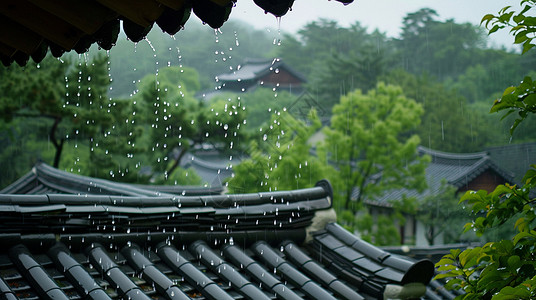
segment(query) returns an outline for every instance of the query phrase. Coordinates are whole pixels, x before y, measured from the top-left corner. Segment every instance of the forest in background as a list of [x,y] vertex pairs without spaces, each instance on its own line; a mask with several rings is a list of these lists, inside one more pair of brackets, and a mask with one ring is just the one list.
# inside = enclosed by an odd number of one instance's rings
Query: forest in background
[[[314,112],[308,120],[298,120],[284,111],[297,98],[287,93],[259,88],[254,93],[222,94],[208,101],[200,101],[198,94],[218,87],[216,76],[236,69],[247,58],[279,58],[287,65],[303,73],[308,81],[306,88],[324,110],[333,114],[332,123],[337,121],[337,110],[352,109],[349,103],[384,97],[388,108],[396,107],[398,97],[412,99],[399,109],[414,107],[412,114],[396,137],[407,140],[406,150],[421,144],[432,149],[450,152],[481,152],[485,146],[536,141],[535,120],[527,119],[511,138],[508,132],[510,121],[500,122],[501,115],[489,113],[490,106],[506,86],[517,84],[536,64],[535,53],[523,55],[506,50],[487,48],[485,30],[474,24],[458,24],[451,20],[441,21],[433,10],[423,9],[405,16],[400,38],[392,38],[356,23],[348,27],[340,27],[336,21],[322,19],[307,25],[295,35],[253,29],[246,24],[229,21],[218,31],[193,23],[173,37],[153,30],[144,41],[135,44],[122,38],[107,54],[94,48],[88,55],[67,54],[60,60],[48,58],[38,65],[0,67],[0,88],[1,140],[4,146],[0,151],[0,162],[4,169],[0,177],[2,187],[23,175],[39,160],[75,173],[126,182],[181,184],[204,184],[193,171],[181,169],[179,163],[186,153],[208,146],[229,156],[251,158],[235,170],[245,175],[230,179],[231,191],[239,192],[304,187],[332,172],[325,159],[338,150],[320,144],[318,159],[310,157],[310,147],[303,139],[298,143],[296,137],[311,137],[321,126]],[[357,210],[349,200],[353,182],[331,179],[335,187],[347,195],[337,205],[354,214]],[[345,128],[333,124],[326,130],[327,140],[338,141]],[[387,132],[373,132],[368,144],[353,146],[363,148],[387,137]],[[422,178],[422,163],[415,172],[405,174],[408,180]],[[292,151],[282,152],[281,145],[294,145]],[[345,163],[341,153],[339,172]],[[392,183],[378,188],[397,188]],[[356,182],[366,182],[367,177],[359,177]],[[371,187],[371,197],[380,191]],[[280,157],[281,162],[272,161],[271,156]],[[377,116],[376,123],[387,115]],[[284,137],[279,132],[292,132]],[[262,143],[274,139],[274,144]]]

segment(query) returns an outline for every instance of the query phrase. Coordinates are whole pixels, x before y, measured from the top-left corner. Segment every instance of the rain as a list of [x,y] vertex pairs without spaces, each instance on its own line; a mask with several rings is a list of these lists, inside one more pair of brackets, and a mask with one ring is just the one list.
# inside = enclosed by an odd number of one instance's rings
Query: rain
[[[224,223],[207,225],[208,234],[231,233],[233,228],[247,224],[277,229],[300,222],[311,206],[294,205],[293,199],[277,196],[277,192],[311,188],[326,178],[335,189],[330,203],[336,222],[354,235],[375,246],[398,250],[413,247],[445,246],[457,244],[478,245],[490,241],[511,239],[515,228],[484,230],[482,219],[471,219],[501,205],[479,204],[480,211],[459,198],[478,200],[477,190],[491,191],[502,184],[511,189],[522,185],[525,172],[535,162],[536,136],[532,94],[536,91],[530,76],[536,66],[534,50],[522,54],[524,37],[499,40],[484,25],[449,15],[448,11],[425,6],[405,8],[395,30],[371,23],[362,15],[351,21],[323,16],[295,26],[285,17],[272,17],[267,29],[232,16],[221,28],[212,28],[200,20],[191,20],[173,36],[155,26],[145,38],[133,43],[123,31],[112,49],[103,51],[95,44],[84,54],[69,52],[60,57],[47,56],[42,62],[2,68],[6,82],[21,82],[21,88],[10,90],[8,84],[0,85],[3,99],[1,103],[4,148],[0,152],[0,163],[7,169],[2,175],[0,189],[19,179],[37,160],[72,174],[143,186],[221,188],[226,195],[276,193],[264,210],[252,218],[246,215],[247,206],[234,201]],[[175,239],[181,229],[160,224],[151,229],[116,218],[106,225],[89,213],[86,220],[109,239],[103,247],[112,254],[121,251],[114,240],[115,233],[143,236],[148,245],[164,237],[166,246],[181,245],[176,255],[193,251]],[[214,238],[210,247],[240,244],[231,237]],[[193,222],[204,223],[203,210],[189,213]],[[183,210],[181,199],[189,199],[184,190],[171,200]],[[103,211],[126,205],[114,199]],[[266,272],[281,275],[277,267],[269,267]],[[516,107],[504,107],[511,95]],[[201,209],[213,209],[203,197]],[[285,256],[285,248],[281,245],[275,255]],[[532,198],[529,187],[519,191]],[[100,188],[93,181],[87,192]],[[266,215],[285,216],[267,221]],[[360,2],[349,5],[337,3],[346,10]],[[167,211],[167,221],[178,217]],[[505,194],[506,202],[517,194]],[[102,268],[98,259],[91,267]],[[61,226],[59,230],[66,233],[70,227]],[[38,86],[48,78],[53,83]],[[212,260],[207,267],[219,267]],[[288,19],[299,10],[295,6]],[[261,248],[256,256],[266,256]],[[497,14],[498,8],[485,13]],[[244,210],[244,217],[234,216]]]

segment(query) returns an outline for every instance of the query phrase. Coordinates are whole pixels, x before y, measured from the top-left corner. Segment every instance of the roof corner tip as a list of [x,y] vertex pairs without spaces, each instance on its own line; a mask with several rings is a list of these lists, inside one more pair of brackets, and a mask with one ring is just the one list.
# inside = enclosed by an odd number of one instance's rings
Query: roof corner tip
[[330,201],[333,201],[333,188],[330,182],[326,179],[322,179],[315,184],[316,187],[322,187],[328,195],[330,197]]

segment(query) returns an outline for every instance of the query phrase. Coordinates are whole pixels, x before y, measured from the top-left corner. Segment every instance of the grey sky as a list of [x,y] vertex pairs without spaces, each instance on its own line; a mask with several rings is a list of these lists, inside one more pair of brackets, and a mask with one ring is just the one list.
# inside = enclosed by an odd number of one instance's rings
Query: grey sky
[[[518,8],[520,0],[386,0],[357,0],[346,7],[338,1],[318,0],[296,0],[291,11],[281,18],[280,25],[273,15],[264,13],[252,0],[238,0],[229,18],[244,20],[259,29],[268,28],[279,28],[286,32],[295,32],[309,22],[323,18],[338,20],[340,25],[345,26],[358,21],[370,30],[377,28],[391,37],[398,37],[403,18],[407,13],[414,12],[423,7],[428,7],[436,10],[441,20],[453,18],[458,23],[470,22],[477,25],[486,13],[496,13],[507,4]],[[492,35],[490,42],[494,44],[511,45],[513,40],[505,32]]]

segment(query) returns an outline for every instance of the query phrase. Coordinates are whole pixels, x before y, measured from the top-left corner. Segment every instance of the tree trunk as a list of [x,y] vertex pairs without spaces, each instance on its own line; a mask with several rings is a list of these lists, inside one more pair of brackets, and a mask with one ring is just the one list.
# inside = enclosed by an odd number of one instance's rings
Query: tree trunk
[[56,117],[53,125],[50,131],[50,135],[52,143],[54,146],[56,150],[53,165],[54,168],[58,168],[61,157],[61,155],[63,148],[65,140],[64,138],[61,138],[58,143],[58,140],[56,140],[56,131],[58,126],[61,121],[61,117]]
[[179,166],[182,159],[187,152],[187,148],[182,148],[178,156],[175,160],[173,164],[167,171],[167,177],[171,176],[171,175],[176,169]]

